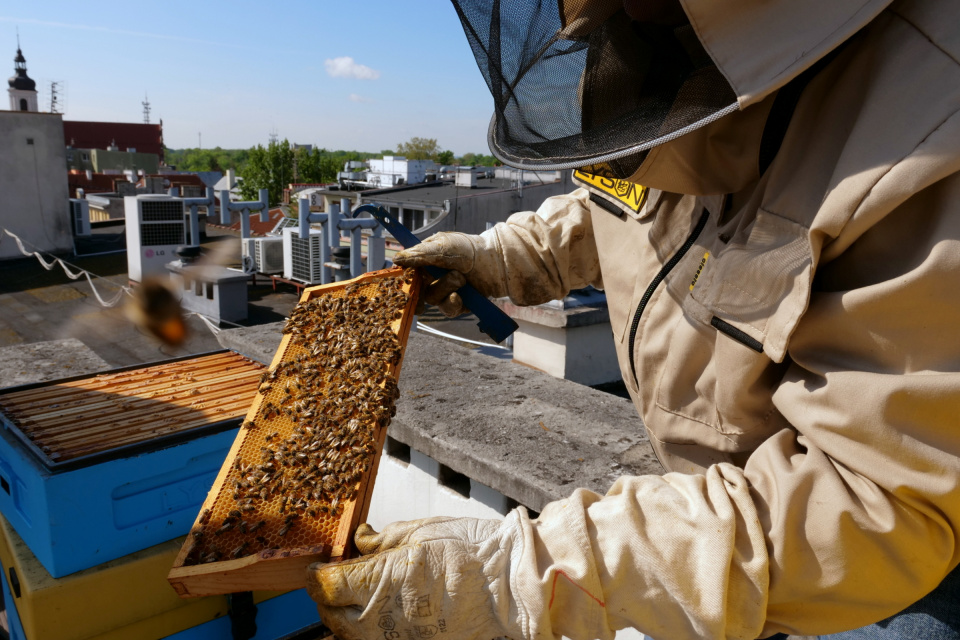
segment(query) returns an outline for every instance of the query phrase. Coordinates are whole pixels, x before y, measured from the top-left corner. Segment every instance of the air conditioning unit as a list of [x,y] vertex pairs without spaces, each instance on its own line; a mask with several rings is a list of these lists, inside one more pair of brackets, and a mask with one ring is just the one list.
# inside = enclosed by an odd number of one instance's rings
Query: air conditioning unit
[[164,195],[144,194],[124,197],[128,268],[128,279],[139,282],[149,275],[167,276],[166,264],[176,259],[176,249],[185,244],[186,221],[182,199]]
[[243,257],[251,259],[257,272],[265,274],[279,273],[284,271],[284,258],[283,239],[279,237],[260,237],[243,239]]
[[89,210],[89,202],[84,199],[69,199],[69,203],[72,223],[75,236],[87,236],[91,235],[90,217]]
[[323,237],[320,230],[311,230],[309,238],[300,238],[299,228],[284,228],[283,233],[283,270],[285,278],[299,281],[309,285],[322,284],[324,266],[321,257]]

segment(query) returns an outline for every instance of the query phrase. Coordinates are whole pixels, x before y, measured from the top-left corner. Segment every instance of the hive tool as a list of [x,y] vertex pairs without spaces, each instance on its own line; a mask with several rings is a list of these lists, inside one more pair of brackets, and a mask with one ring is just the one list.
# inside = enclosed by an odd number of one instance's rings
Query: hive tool
[[[457,291],[466,307],[478,317],[478,328],[499,344],[519,328],[516,322],[469,284],[466,284]],[[421,242],[413,233],[383,207],[375,203],[363,205],[353,210],[353,218],[362,213],[369,213],[405,248],[409,248]],[[441,278],[448,270],[428,265],[425,269],[432,278]]]

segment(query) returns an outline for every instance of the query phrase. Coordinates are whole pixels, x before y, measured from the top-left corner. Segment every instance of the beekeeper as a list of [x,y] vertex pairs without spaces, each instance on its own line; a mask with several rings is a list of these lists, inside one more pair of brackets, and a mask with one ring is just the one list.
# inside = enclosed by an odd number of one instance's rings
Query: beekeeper
[[605,497],[580,489],[530,520],[520,508],[501,521],[439,519],[391,524],[381,534],[362,526],[356,540],[362,559],[309,569],[309,587],[324,620],[344,640],[539,638],[607,639],[631,626],[659,640],[832,634],[890,620],[842,638],[957,638],[960,621],[960,527],[960,2],[942,0],[453,0],[496,105],[488,136],[492,151],[507,164],[528,169],[573,169],[577,191],[547,200],[536,213],[519,213],[479,236],[445,233],[397,256],[399,265],[438,265],[459,272],[434,284],[427,297],[451,314],[462,310],[453,288],[465,278],[484,294],[536,305],[589,285],[605,290],[623,377],[667,475],[620,478]]

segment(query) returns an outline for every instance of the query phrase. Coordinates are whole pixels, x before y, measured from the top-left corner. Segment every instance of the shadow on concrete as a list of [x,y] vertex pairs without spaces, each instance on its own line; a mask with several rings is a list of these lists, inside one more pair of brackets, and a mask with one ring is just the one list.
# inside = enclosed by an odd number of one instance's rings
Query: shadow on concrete
[[[47,272],[35,257],[25,257],[20,259],[4,260],[1,267],[3,276],[0,280],[0,293],[13,293],[37,288],[68,284],[73,282],[58,264]],[[96,256],[75,256],[71,254],[56,255],[69,264],[74,265],[102,277],[125,276],[115,281],[121,284],[126,284],[127,261],[125,252]],[[50,257],[48,253],[44,259],[49,262]]]

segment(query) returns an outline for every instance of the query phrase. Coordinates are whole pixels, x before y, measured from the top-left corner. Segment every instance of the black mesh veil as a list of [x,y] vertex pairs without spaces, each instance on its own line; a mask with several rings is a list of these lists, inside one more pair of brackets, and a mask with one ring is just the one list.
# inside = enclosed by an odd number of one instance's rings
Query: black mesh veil
[[508,165],[534,169],[567,169],[602,164],[617,174],[628,176],[641,162],[647,150],[737,109],[736,95],[701,46],[690,26],[672,27],[632,22],[617,1],[605,0],[452,0],[484,77],[493,96],[495,109],[488,133],[491,152]]

